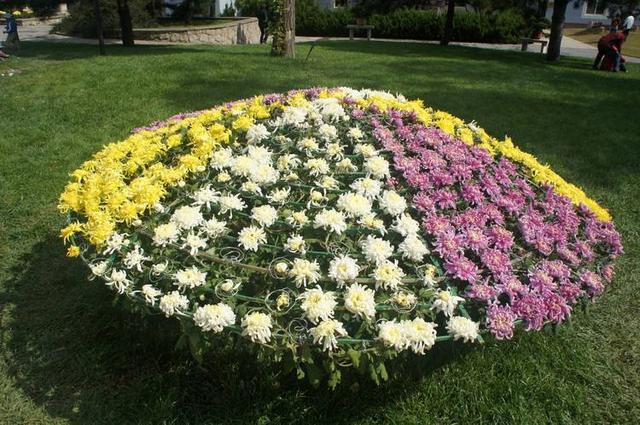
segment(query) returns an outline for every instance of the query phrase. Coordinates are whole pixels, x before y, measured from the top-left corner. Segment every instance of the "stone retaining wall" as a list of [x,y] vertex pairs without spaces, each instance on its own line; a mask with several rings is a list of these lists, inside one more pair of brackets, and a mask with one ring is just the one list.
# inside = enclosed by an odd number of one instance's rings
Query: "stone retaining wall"
[[136,40],[150,40],[183,43],[226,44],[254,44],[259,43],[260,33],[257,18],[237,18],[232,22],[220,25],[177,28],[154,28],[134,29],[134,35]]

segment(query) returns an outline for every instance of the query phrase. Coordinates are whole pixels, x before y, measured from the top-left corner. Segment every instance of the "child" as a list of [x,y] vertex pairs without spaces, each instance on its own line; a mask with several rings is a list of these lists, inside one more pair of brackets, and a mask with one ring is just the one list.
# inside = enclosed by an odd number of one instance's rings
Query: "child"
[[6,22],[6,28],[4,33],[7,33],[7,38],[4,44],[5,47],[17,50],[19,49],[19,39],[16,20],[11,13],[5,13],[4,18],[5,16]]

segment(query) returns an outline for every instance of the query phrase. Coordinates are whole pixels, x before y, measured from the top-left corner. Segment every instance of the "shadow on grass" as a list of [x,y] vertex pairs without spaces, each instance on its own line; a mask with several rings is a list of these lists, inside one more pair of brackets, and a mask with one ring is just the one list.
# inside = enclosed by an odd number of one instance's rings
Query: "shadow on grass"
[[173,349],[178,333],[176,321],[161,317],[141,318],[111,305],[113,294],[101,283],[86,281],[87,270],[80,262],[65,258],[59,239],[53,235],[35,245],[11,272],[15,277],[0,295],[0,302],[11,317],[2,331],[4,343],[2,354],[17,387],[52,416],[66,419],[73,423],[311,423],[315,422],[346,423],[361,416],[376,417],[381,408],[406,395],[406,388],[418,388],[406,383],[420,380],[445,363],[454,361],[464,354],[464,348],[451,344],[439,344],[439,350],[417,360],[400,384],[399,379],[378,389],[364,376],[359,391],[345,384],[334,392],[325,388],[313,389],[291,378],[281,378],[276,386],[264,380],[265,371],[251,358],[230,353],[215,353],[200,367],[185,353]]

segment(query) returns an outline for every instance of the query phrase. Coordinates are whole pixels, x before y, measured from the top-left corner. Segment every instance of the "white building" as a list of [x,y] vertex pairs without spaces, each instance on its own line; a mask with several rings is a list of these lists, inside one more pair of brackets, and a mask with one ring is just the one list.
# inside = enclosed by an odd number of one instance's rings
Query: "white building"
[[[210,5],[212,9],[212,15],[216,17],[220,16],[226,7],[234,7],[234,0],[211,0]],[[177,6],[181,4],[185,0],[164,0],[163,3],[168,5]],[[173,13],[173,9],[169,7],[164,7],[162,10],[162,16],[166,17],[170,17]]]
[[[589,26],[600,23],[607,25],[611,22],[609,11],[604,0],[586,0],[582,1],[578,0],[570,2],[567,7],[566,14],[565,23],[572,24],[579,24]],[[554,0],[549,0],[546,12],[546,19],[552,20]]]

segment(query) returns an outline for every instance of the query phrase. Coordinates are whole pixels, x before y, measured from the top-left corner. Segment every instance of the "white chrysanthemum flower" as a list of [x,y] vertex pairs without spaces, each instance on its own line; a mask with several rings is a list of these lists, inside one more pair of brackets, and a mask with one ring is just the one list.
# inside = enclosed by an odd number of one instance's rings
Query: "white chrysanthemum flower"
[[108,266],[107,262],[105,261],[101,261],[94,264],[89,264],[89,268],[90,268],[92,274],[97,277],[101,277],[106,273]]
[[319,264],[314,260],[313,262],[303,259],[297,258],[294,259],[292,267],[289,273],[291,277],[293,277],[297,287],[306,286],[309,284],[314,284],[318,282],[321,277]]
[[334,140],[338,137],[338,132],[336,128],[332,125],[327,124],[323,124],[319,127],[318,132],[319,134],[322,139],[328,142]]
[[416,318],[411,321],[404,321],[405,331],[408,339],[408,343],[414,353],[419,354],[423,354],[435,345],[437,332],[436,331],[437,324],[425,321],[421,318]]
[[271,316],[260,312],[250,312],[242,318],[241,325],[243,329],[242,335],[248,337],[251,341],[265,344],[270,341],[271,335],[272,323]]
[[240,230],[238,237],[238,241],[244,250],[253,251],[257,251],[259,246],[267,242],[267,236],[265,232],[262,228],[255,226],[251,225]]
[[210,209],[212,203],[216,203],[218,199],[220,194],[216,190],[211,189],[211,185],[207,185],[206,187],[201,188],[192,194],[191,197],[194,201],[193,205],[198,206],[206,206],[207,209]]
[[303,108],[297,107],[287,107],[283,112],[281,119],[282,123],[286,125],[291,125],[298,126],[304,123],[307,115],[307,110]]
[[223,328],[234,324],[236,320],[236,316],[230,306],[223,303],[219,303],[214,305],[205,305],[197,308],[193,316],[194,323],[204,331],[211,331],[215,333],[221,332]]
[[424,285],[430,288],[435,286],[437,282],[436,281],[437,268],[433,265],[429,264],[424,267],[423,274],[423,281]]
[[363,285],[355,283],[348,287],[344,295],[344,305],[347,310],[352,313],[363,319],[370,320],[374,318],[376,313],[376,309],[375,294],[374,290]]
[[161,297],[159,305],[160,310],[165,313],[166,317],[169,317],[182,312],[187,309],[189,305],[189,301],[187,297],[181,294],[177,290],[170,293]]
[[355,154],[359,154],[366,158],[377,157],[378,153],[378,152],[373,145],[369,144],[357,144],[354,148],[354,152]]
[[324,175],[317,184],[320,187],[324,189],[331,190],[338,189],[340,184],[338,180],[331,176],[328,176]]
[[257,222],[260,226],[264,227],[268,227],[274,224],[277,219],[278,214],[276,209],[269,205],[261,205],[263,206],[254,207],[251,212],[251,218]]
[[371,262],[380,263],[384,262],[393,255],[394,250],[392,245],[384,239],[369,235],[365,240],[361,241],[361,247],[366,259]]
[[276,183],[280,178],[280,173],[273,167],[269,164],[259,164],[254,168],[250,172],[248,178],[252,181],[258,184],[263,185],[270,185]]
[[407,207],[407,203],[405,199],[400,195],[396,192],[392,190],[385,190],[382,194],[379,199],[379,204],[382,209],[388,214],[394,216],[401,214],[405,211]]
[[162,295],[162,291],[149,284],[146,284],[142,286],[141,291],[142,295],[143,295],[146,302],[151,305],[155,305],[157,298],[161,296]]
[[410,309],[416,304],[417,300],[416,295],[410,292],[401,290],[394,293],[392,297],[392,300],[395,305],[403,309]]
[[247,155],[252,159],[256,161],[257,163],[267,165],[271,165],[272,161],[273,152],[269,149],[263,146],[250,145],[247,149]]
[[269,137],[269,132],[267,128],[262,124],[254,124],[248,128],[246,135],[247,142],[251,144],[255,144],[259,143]]
[[151,259],[144,255],[144,250],[137,243],[132,251],[127,252],[123,259],[123,263],[127,269],[136,269],[138,272],[142,272],[142,263]]
[[337,305],[337,302],[335,296],[332,292],[324,292],[319,286],[315,288],[307,290],[299,296],[302,301],[300,308],[305,312],[305,316],[314,324],[321,320],[328,320],[333,318],[334,310]]
[[382,322],[378,326],[379,331],[377,339],[381,341],[385,346],[390,347],[399,352],[405,350],[409,345],[409,340],[404,323],[398,322],[394,319],[394,320]]
[[373,273],[372,276],[376,281],[376,287],[382,287],[385,289],[391,289],[395,290],[398,286],[402,284],[402,279],[405,275],[404,271],[398,266],[397,262],[385,261],[378,264]]
[[329,165],[327,161],[321,158],[311,158],[305,162],[304,166],[311,176],[318,176],[329,173],[330,169]]
[[311,137],[306,137],[296,142],[296,147],[310,157],[314,153],[319,151],[320,149],[319,145],[315,138]]
[[307,206],[319,206],[326,202],[328,198],[321,192],[316,190],[311,189],[309,195],[309,201]]
[[337,347],[337,336],[348,336],[347,332],[344,328],[343,324],[336,320],[332,319],[320,322],[317,326],[310,329],[309,331],[313,339],[313,344],[322,344],[323,348],[323,351],[334,351]]
[[299,180],[299,178],[298,174],[294,172],[291,172],[284,176],[284,181],[289,182],[294,182]]
[[436,310],[436,312],[440,312],[444,313],[448,317],[453,316],[455,310],[458,304],[465,301],[465,299],[461,297],[453,295],[450,291],[446,290],[439,290],[435,296],[435,298],[432,304],[431,310]]
[[202,272],[195,266],[191,266],[193,267],[183,269],[176,272],[173,276],[174,281],[174,285],[178,286],[179,290],[187,288],[192,289],[204,285],[206,281],[207,272]]
[[160,213],[164,213],[166,210],[165,206],[160,203],[161,202],[156,202],[156,203],[152,205],[152,208],[155,212]]
[[390,176],[390,171],[389,164],[387,160],[379,156],[374,156],[367,159],[364,164],[364,169],[367,173],[369,175],[377,179],[383,179]]
[[360,271],[360,266],[358,265],[356,260],[346,255],[342,255],[331,260],[329,267],[328,276],[336,281],[339,287],[341,287],[346,283],[354,281],[357,278]]
[[296,228],[301,228],[309,223],[309,219],[307,215],[305,210],[297,211],[293,212],[288,216],[286,217],[285,221],[290,225]]
[[382,189],[382,182],[369,178],[360,178],[351,183],[350,187],[358,193],[370,199],[377,197],[380,193]]
[[301,160],[294,154],[284,154],[279,157],[277,161],[277,166],[278,170],[283,171],[287,171],[295,169],[301,165]]
[[103,253],[108,255],[116,252],[120,252],[121,249],[129,244],[130,242],[127,234],[113,233],[109,238],[106,243],[106,247]]
[[228,167],[232,164],[233,156],[233,152],[231,148],[224,148],[222,149],[216,149],[211,155],[211,159],[210,161],[211,165],[214,169],[221,170]]
[[382,235],[386,234],[387,230],[383,220],[375,216],[375,214],[371,213],[359,219],[358,223],[368,229],[378,231]]
[[169,222],[170,223],[161,224],[157,226],[154,230],[153,243],[159,246],[164,247],[168,244],[177,242],[179,235],[179,230],[175,223]]
[[183,244],[181,248],[184,249],[189,249],[190,255],[195,256],[198,254],[199,250],[207,248],[207,240],[199,235],[192,232],[189,232],[183,240]]
[[328,120],[333,122],[338,121],[343,118],[346,114],[343,107],[336,101],[329,102],[328,100],[335,100],[331,98],[326,99],[321,99],[325,101],[319,109],[319,111],[324,119]]
[[447,325],[447,330],[453,337],[455,341],[461,339],[465,342],[474,342],[478,338],[479,332],[479,324],[465,317],[459,316],[455,316],[450,319]]
[[347,224],[343,213],[330,208],[329,210],[323,210],[315,216],[314,221],[314,228],[322,228],[329,231],[334,232],[338,234],[342,234],[347,228]]
[[371,213],[372,203],[368,198],[356,193],[347,192],[340,195],[337,201],[336,206],[338,209],[344,211],[348,215],[352,217],[362,217]]
[[226,226],[226,221],[220,220],[219,221],[216,217],[212,217],[212,218],[206,221],[201,228],[207,236],[213,239],[220,237],[227,233],[229,229]]
[[402,256],[402,257],[415,262],[421,262],[425,255],[430,253],[429,249],[426,246],[418,237],[412,234],[406,237],[403,242],[398,245],[398,249]]
[[364,137],[364,133],[357,127],[353,127],[348,130],[347,135],[351,140],[355,141],[359,141]]
[[306,243],[303,237],[297,234],[289,236],[284,246],[287,251],[304,255],[306,252]]
[[234,175],[243,177],[247,177],[254,168],[257,167],[258,163],[255,158],[253,158],[247,155],[241,155],[236,157],[232,158],[230,166],[230,170]]
[[120,294],[124,294],[129,288],[132,282],[127,276],[126,272],[123,270],[119,270],[114,268],[109,276],[105,278],[106,285],[116,290]]
[[231,178],[232,178],[230,174],[226,172],[220,172],[217,177],[216,180],[221,183],[225,183],[231,180]]
[[151,266],[151,271],[154,276],[158,276],[166,271],[168,267],[169,263],[165,260],[164,262],[155,264]]
[[357,166],[355,166],[349,158],[345,158],[336,163],[336,170],[337,172],[346,173],[354,172],[358,170]]
[[403,236],[414,235],[420,230],[420,226],[418,222],[409,215],[407,214],[402,214],[397,217],[392,227],[393,230],[397,232]]
[[240,198],[238,194],[228,195],[221,196],[219,200],[220,214],[224,214],[229,213],[230,217],[234,216],[233,215],[233,211],[241,211],[246,208],[245,202]]
[[204,219],[198,206],[183,206],[175,210],[170,220],[180,229],[184,229],[188,230],[193,228],[201,224]]
[[325,152],[326,156],[331,159],[334,160],[340,159],[342,157],[344,148],[340,143],[329,143],[326,147]]
[[262,196],[262,188],[256,182],[252,181],[246,181],[241,185],[240,190],[244,192],[248,192],[254,194],[256,194]]
[[270,201],[276,204],[281,204],[285,202],[289,196],[291,191],[291,187],[285,187],[287,188],[282,188],[276,189],[270,192],[270,193],[267,197]]

